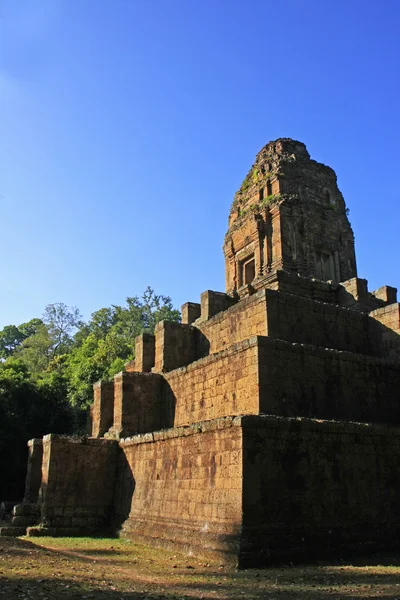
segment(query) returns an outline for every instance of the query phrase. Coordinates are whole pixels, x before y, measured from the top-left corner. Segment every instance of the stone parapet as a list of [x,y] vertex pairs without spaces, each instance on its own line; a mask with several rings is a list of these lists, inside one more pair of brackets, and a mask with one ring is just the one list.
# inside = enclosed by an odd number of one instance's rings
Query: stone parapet
[[161,373],[166,372],[188,364],[197,359],[197,330],[190,325],[169,321],[161,321],[156,325],[155,332],[155,364],[152,372]]
[[182,319],[182,323],[191,325],[195,321],[200,318],[201,314],[201,305],[198,303],[188,302],[183,304],[181,308]]
[[135,370],[139,372],[150,372],[155,364],[155,336],[148,333],[144,333],[136,337],[135,346]]
[[36,503],[38,500],[39,491],[41,483],[42,471],[41,472],[42,467],[43,447],[42,439],[35,438],[28,441],[28,454],[27,473],[25,483],[24,503]]
[[108,431],[107,437],[114,436],[118,437],[138,433],[148,432],[166,425],[170,412],[163,401],[163,379],[161,375],[155,373],[121,372],[114,377],[114,419],[112,427]]
[[385,285],[370,293],[375,297],[375,298],[383,302],[387,305],[388,304],[392,304],[397,302],[397,288],[390,286]]
[[372,325],[371,330],[371,335],[374,335],[381,350],[381,354],[388,357],[390,359],[400,361],[400,303],[394,303],[375,310],[370,313],[371,321]]
[[222,292],[218,292],[207,290],[201,294],[201,321],[206,321],[218,313],[226,310],[233,305],[236,301],[233,297],[227,294]]
[[114,382],[102,381],[98,381],[93,385],[94,397],[94,401],[92,411],[92,437],[102,437],[112,425],[114,420]]

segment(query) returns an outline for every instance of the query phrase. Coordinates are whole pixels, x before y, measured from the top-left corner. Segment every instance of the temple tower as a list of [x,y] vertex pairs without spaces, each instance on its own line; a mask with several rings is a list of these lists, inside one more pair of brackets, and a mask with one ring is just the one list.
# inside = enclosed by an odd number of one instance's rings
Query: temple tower
[[344,199],[337,185],[336,174],[331,168],[312,160],[304,144],[287,138],[281,138],[266,145],[258,154],[255,162],[235,196],[229,216],[229,228],[225,237],[224,248],[226,267],[226,290],[228,294],[245,295],[248,289],[257,290],[270,285],[279,270],[327,281],[345,281],[357,275],[353,233],[348,218]]

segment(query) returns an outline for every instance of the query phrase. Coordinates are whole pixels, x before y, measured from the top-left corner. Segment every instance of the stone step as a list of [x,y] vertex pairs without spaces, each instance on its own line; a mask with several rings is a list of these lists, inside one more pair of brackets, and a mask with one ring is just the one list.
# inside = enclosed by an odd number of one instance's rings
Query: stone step
[[[45,527],[40,525],[26,528],[26,535],[29,537],[39,537],[43,536],[48,537],[84,537],[98,535],[99,531],[98,528],[94,528],[88,527],[84,528],[80,527]],[[111,532],[104,532],[104,535],[111,535]]]
[[21,503],[23,504],[18,504],[14,506],[12,513],[14,517],[35,517],[35,518],[39,517],[41,512],[41,508],[38,504],[26,503]]
[[17,537],[26,535],[26,527],[18,526],[6,525],[8,526],[4,526],[0,527],[0,537]]
[[26,527],[37,524],[39,520],[39,516],[32,515],[29,515],[25,516],[13,516],[11,520],[11,526],[20,527]]
[[20,500],[13,501],[9,501],[3,500],[0,504],[0,521],[4,520],[5,517],[10,516],[12,512],[15,505],[21,504]]

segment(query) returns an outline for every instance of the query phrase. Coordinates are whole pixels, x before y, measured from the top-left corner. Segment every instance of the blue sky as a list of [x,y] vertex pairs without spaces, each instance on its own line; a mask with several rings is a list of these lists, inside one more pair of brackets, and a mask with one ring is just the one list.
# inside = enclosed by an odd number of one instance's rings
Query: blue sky
[[283,2],[264,0],[42,0],[0,0],[0,226],[1,236],[0,327],[40,316],[47,303],[60,302],[79,307],[85,318],[101,307],[123,303],[126,296],[140,295],[147,285],[171,297],[175,305],[198,300],[203,289],[225,290],[222,246],[230,204],[259,149],[270,140],[288,136],[305,142],[312,157],[334,168],[349,209],[355,235],[359,276],[368,278],[371,290],[385,284],[400,287],[399,251],[400,191],[399,184],[399,27],[400,7],[398,0],[287,0]]

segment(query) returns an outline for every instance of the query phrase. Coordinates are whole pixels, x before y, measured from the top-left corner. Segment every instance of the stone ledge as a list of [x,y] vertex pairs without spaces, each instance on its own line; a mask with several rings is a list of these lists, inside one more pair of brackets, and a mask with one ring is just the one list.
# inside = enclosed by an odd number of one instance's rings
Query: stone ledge
[[[76,527],[45,527],[40,526],[36,527],[28,527],[26,530],[26,535],[29,537],[43,537],[47,536],[52,537],[82,537],[99,535],[99,532],[102,531],[107,532],[107,530],[101,530],[100,528]],[[110,535],[110,532],[107,533]]]
[[318,419],[306,417],[286,417],[260,414],[262,415],[244,415],[240,417],[240,425],[245,429],[283,429],[294,432],[299,431],[317,432],[323,434],[336,433],[340,433],[352,435],[357,434],[364,434],[379,436],[387,436],[398,437],[400,442],[400,426],[350,421],[330,420]]
[[236,343],[218,352],[199,359],[187,365],[170,371],[164,374],[168,380],[174,377],[178,377],[185,373],[201,368],[211,363],[246,350],[255,346],[257,346],[260,336],[253,336],[245,340]]
[[398,437],[400,443],[400,427],[369,423],[315,419],[304,417],[286,417],[260,414],[262,415],[242,415],[218,418],[208,421],[198,422],[190,425],[157,431],[150,434],[141,434],[120,440],[120,446],[124,448],[139,444],[166,440],[235,427],[241,427],[245,429],[282,429],[294,432],[302,430],[324,434],[328,433],[361,434]]
[[10,526],[12,525],[8,526],[0,527],[0,537],[17,537],[24,536],[26,533],[26,527],[16,526]]
[[55,442],[81,445],[98,446],[106,446],[113,443],[116,444],[118,440],[101,438],[96,438],[84,436],[70,436],[50,433],[43,437],[43,442]]
[[266,293],[266,289],[261,289],[252,295],[244,298],[222,311],[217,313],[205,321],[200,318],[193,322],[192,325],[201,331],[203,331],[203,329],[207,329],[211,326],[217,324],[225,319],[228,312],[232,314],[236,312],[241,312],[250,305],[255,304],[262,302],[265,298]]
[[380,316],[384,314],[389,314],[396,311],[397,310],[400,314],[400,303],[398,302],[394,302],[394,303],[386,305],[386,306],[375,309],[369,312],[369,315],[373,318]]
[[157,441],[163,441],[176,438],[180,438],[216,430],[226,429],[235,426],[241,426],[241,416],[230,416],[215,419],[208,421],[197,422],[187,426],[182,426],[158,431],[148,434],[140,434],[120,440],[120,446],[124,448],[133,445]]
[[289,342],[284,340],[276,339],[266,336],[257,336],[257,338],[251,338],[247,341],[252,341],[251,345],[255,345],[255,339],[258,340],[259,349],[266,348],[272,348],[292,351],[303,354],[325,357],[329,354],[333,358],[338,358],[342,361],[365,363],[372,365],[379,365],[391,367],[399,369],[399,362],[395,360],[363,354],[353,352],[345,350],[340,350],[296,342]]
[[399,368],[399,363],[398,361],[385,358],[352,352],[347,350],[341,350],[297,342],[291,342],[267,336],[252,336],[244,340],[236,343],[214,354],[212,354],[193,362],[188,365],[170,371],[163,376],[168,380],[172,378],[179,377],[183,374],[202,368],[212,363],[254,347],[257,346],[261,349],[266,348],[271,348],[294,351],[295,352],[324,357],[328,355],[339,358],[344,361],[382,365]]

